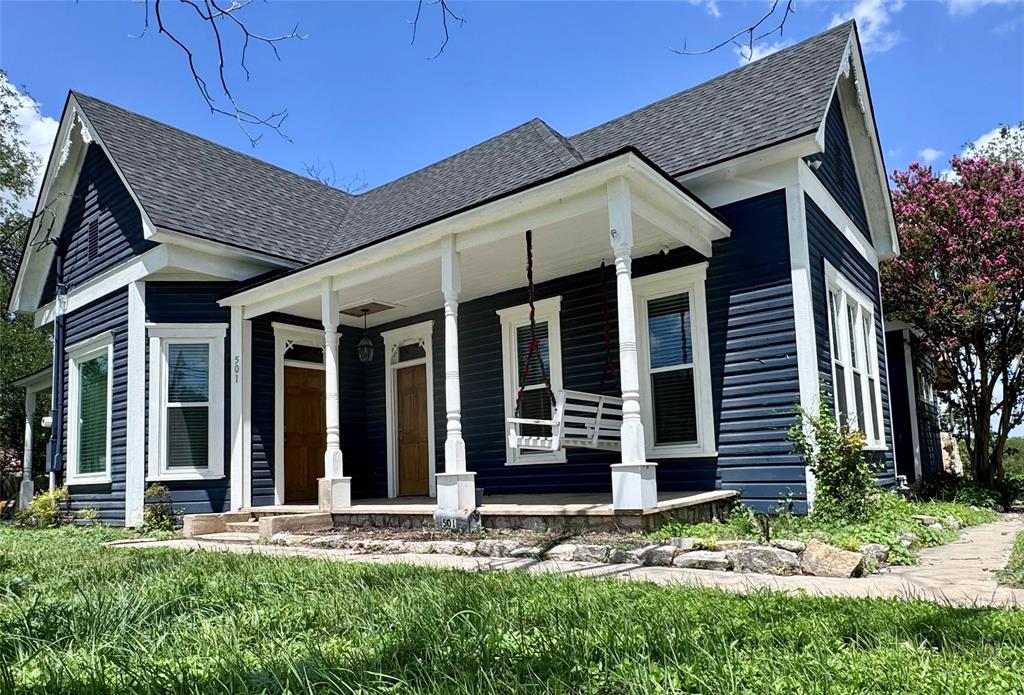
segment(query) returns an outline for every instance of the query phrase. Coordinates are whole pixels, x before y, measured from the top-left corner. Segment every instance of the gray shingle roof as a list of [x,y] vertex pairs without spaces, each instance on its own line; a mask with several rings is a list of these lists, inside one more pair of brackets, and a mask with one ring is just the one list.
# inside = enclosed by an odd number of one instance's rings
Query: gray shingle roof
[[566,139],[538,118],[408,175],[356,196],[337,190],[80,93],[75,95],[155,225],[308,263],[344,254],[631,146],[639,150],[670,175],[676,175],[813,132],[823,120],[853,23],[849,22],[733,71]]
[[301,262],[308,262],[320,258],[332,235],[352,203],[352,195],[89,96],[77,92],[73,94],[155,225]]

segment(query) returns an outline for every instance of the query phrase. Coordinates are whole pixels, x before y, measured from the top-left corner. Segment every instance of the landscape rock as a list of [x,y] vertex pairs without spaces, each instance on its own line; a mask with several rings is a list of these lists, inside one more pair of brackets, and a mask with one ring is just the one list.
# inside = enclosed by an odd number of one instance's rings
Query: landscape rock
[[613,564],[623,564],[629,562],[627,551],[622,548],[611,548],[609,552],[608,563]]
[[726,553],[722,551],[714,551],[698,550],[679,554],[673,560],[673,566],[682,568],[695,569],[719,570],[723,571],[729,569],[730,564]]
[[774,539],[769,543],[774,547],[780,548],[784,550],[798,554],[802,553],[805,549],[807,544],[802,541],[782,539]]
[[636,564],[644,564],[645,556],[659,546],[657,545],[649,545],[643,547],[630,550],[626,552],[626,562]]
[[432,549],[434,553],[441,554],[455,554],[455,550],[459,543],[454,541],[436,541],[432,543]]
[[865,556],[873,560],[880,565],[888,561],[890,550],[889,546],[883,544],[873,543],[864,543],[859,548],[860,552]]
[[543,552],[541,547],[537,546],[528,546],[524,547],[520,547],[513,550],[509,553],[509,557],[525,559],[539,559]]
[[455,545],[454,554],[459,555],[470,556],[476,553],[478,543],[474,542],[462,542]]
[[800,572],[800,561],[795,553],[780,548],[765,546],[755,546],[729,551],[725,554],[736,571],[778,575],[792,575]]
[[433,552],[433,543],[421,541],[406,541],[404,549],[404,553],[417,554],[428,554]]
[[544,554],[544,560],[565,561],[570,561],[574,558],[577,546],[574,544],[561,544],[553,547]]
[[929,515],[912,515],[911,519],[912,518],[916,520],[924,526],[931,526],[939,521],[937,517]]
[[345,547],[344,539],[342,535],[338,534],[329,534],[331,535],[318,536],[310,540],[308,544],[313,547]]
[[916,544],[919,539],[917,535],[913,533],[906,532],[898,534],[898,543],[905,548],[909,548]]
[[581,562],[604,563],[607,561],[609,554],[609,547],[601,545],[581,545],[576,546],[575,560]]
[[944,519],[946,524],[951,528],[958,530],[962,528],[962,523],[955,517],[951,515],[947,515]]
[[927,528],[938,533],[945,531],[945,526],[939,522],[928,525]]
[[720,540],[716,542],[717,549],[721,551],[728,551],[744,549],[754,547],[759,545],[758,542],[750,540]]
[[844,550],[821,542],[815,539],[809,542],[804,552],[800,558],[800,568],[806,574],[815,576],[849,578],[859,574],[863,565],[864,557],[861,553]]
[[479,541],[476,545],[476,554],[492,557],[508,557],[513,551],[519,547],[519,543],[515,541],[511,540],[486,539]]
[[649,566],[668,566],[672,564],[674,557],[678,551],[677,547],[670,545],[661,545],[653,548],[643,557],[643,564]]
[[669,543],[675,547],[685,551],[692,550],[698,539],[690,537],[673,537],[669,539]]
[[274,533],[271,539],[271,544],[288,545],[292,535],[291,533],[285,531]]

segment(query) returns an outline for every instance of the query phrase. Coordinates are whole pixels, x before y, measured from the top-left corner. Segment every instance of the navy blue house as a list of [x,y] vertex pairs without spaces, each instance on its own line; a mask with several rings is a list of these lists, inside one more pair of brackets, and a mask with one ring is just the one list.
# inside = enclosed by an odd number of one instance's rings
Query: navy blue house
[[887,337],[879,289],[879,262],[899,253],[885,174],[856,27],[849,22],[749,65],[570,137],[535,119],[386,185],[353,196],[78,92],[70,92],[38,203],[39,215],[25,250],[10,307],[53,329],[56,362],[49,466],[77,509],[94,508],[108,524],[139,524],[149,484],[167,485],[176,507],[192,514],[304,503],[338,511],[372,498],[431,497],[439,509],[472,509],[477,495],[603,493],[618,511],[650,510],[665,493],[725,490],[760,509],[813,505],[814,481],[786,436],[798,406],[834,408],[840,419],[864,431],[882,485],[914,456],[904,446],[905,372]]

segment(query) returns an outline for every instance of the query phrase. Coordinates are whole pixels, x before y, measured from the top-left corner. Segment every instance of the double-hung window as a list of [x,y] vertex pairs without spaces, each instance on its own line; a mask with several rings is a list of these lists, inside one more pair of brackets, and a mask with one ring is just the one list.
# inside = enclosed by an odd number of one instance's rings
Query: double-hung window
[[150,379],[150,409],[149,478],[157,480],[202,479],[223,476],[224,442],[224,341],[226,329],[225,324],[199,324],[181,325],[153,324],[148,327],[150,339],[149,369]]
[[642,413],[648,456],[664,458],[687,456],[712,455],[715,449],[704,283],[707,263],[633,279],[634,305],[636,313]]
[[94,484],[109,483],[111,479],[111,442],[113,363],[113,333],[106,332],[66,348],[69,359],[68,405],[67,484]]
[[826,262],[826,275],[834,404],[838,421],[842,425],[862,431],[868,446],[881,447],[885,445],[881,414],[881,392],[879,376],[879,361],[873,302]]
[[[553,415],[551,393],[558,393],[562,388],[560,329],[559,317],[561,296],[535,302],[535,327],[531,335],[528,304],[499,310],[502,333],[502,346],[506,418],[516,416],[516,404],[522,388],[519,416],[527,419],[550,420]],[[559,463],[566,461],[564,449],[555,452],[535,451],[507,448],[507,464]],[[527,436],[551,436],[551,428],[544,425],[523,425],[520,433]],[[535,354],[527,367],[531,336],[537,340],[540,359]],[[550,383],[551,392],[544,378],[545,373]]]

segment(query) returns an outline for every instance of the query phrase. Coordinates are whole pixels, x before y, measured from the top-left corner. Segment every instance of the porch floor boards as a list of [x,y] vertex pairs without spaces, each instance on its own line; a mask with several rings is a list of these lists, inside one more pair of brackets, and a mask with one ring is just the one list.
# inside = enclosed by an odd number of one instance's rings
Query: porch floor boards
[[[687,492],[671,491],[659,492],[657,508],[643,511],[617,511],[612,508],[610,493],[485,495],[478,510],[481,516],[587,516],[591,517],[644,516],[731,499],[738,495],[735,491],[715,490],[711,491]],[[424,496],[415,497],[373,498],[358,500],[350,507],[336,510],[336,514],[432,515],[437,506],[435,498]],[[264,515],[314,513],[320,511],[315,504],[286,504],[244,508],[242,512],[252,512]]]

